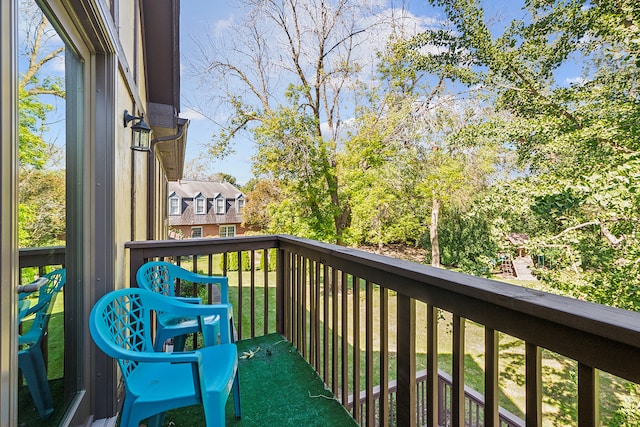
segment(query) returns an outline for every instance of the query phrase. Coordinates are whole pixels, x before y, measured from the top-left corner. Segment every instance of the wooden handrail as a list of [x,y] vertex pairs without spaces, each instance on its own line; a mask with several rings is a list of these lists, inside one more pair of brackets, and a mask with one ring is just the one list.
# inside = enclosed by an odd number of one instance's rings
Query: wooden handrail
[[[579,418],[581,425],[595,425],[597,413],[593,408],[596,394],[594,372],[598,369],[635,383],[640,383],[640,313],[613,308],[486,279],[348,248],[285,235],[267,236],[247,236],[230,239],[190,239],[171,241],[128,243],[132,278],[139,266],[148,259],[163,257],[202,256],[230,252],[278,250],[277,262],[275,330],[294,343],[332,390],[341,390],[342,405],[348,406],[349,391],[360,399],[360,389],[372,394],[372,365],[366,357],[372,352],[369,341],[378,336],[383,340],[379,325],[372,322],[370,301],[359,302],[354,297],[348,307],[347,292],[357,291],[357,295],[368,294],[369,285],[394,294],[400,308],[397,319],[398,355],[395,366],[399,398],[392,402],[385,396],[379,413],[392,413],[404,425],[416,425],[415,356],[415,328],[427,325],[430,337],[427,344],[428,367],[437,367],[437,312],[451,312],[455,318],[454,377],[452,393],[456,402],[454,418],[465,416],[464,399],[464,340],[465,320],[485,326],[486,340],[485,393],[487,405],[485,416],[491,421],[499,418],[497,401],[497,333],[503,333],[523,340],[527,349],[527,419],[535,423],[541,410],[539,357],[540,349],[547,349],[576,361],[579,367]],[[427,414],[435,414],[438,410],[437,384],[433,383],[427,387]],[[426,303],[430,314],[425,318],[415,318],[415,301]],[[360,406],[354,403],[352,413],[359,422],[364,419]],[[437,426],[437,417],[428,415],[426,425]],[[254,286],[252,275],[248,283],[242,282],[241,288]],[[362,367],[365,383],[361,388],[360,377]],[[364,395],[364,403],[373,401],[371,396]],[[364,363],[359,362],[361,352],[365,356]],[[365,335],[359,336],[360,327]]]

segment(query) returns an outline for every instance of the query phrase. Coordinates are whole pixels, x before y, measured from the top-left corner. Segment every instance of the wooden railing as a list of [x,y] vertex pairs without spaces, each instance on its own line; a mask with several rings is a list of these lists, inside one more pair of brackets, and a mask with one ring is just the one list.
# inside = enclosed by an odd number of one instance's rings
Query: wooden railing
[[[442,418],[438,375],[427,375],[424,383],[425,403],[418,399],[416,348],[416,330],[426,330],[426,372],[438,372],[438,325],[441,312],[450,315],[452,339],[452,370],[450,391],[446,400],[447,425],[462,426],[471,414],[465,403],[465,332],[468,319],[484,328],[484,401],[481,415],[484,425],[495,426],[500,424],[499,395],[499,342],[503,334],[524,341],[524,416],[527,427],[542,424],[542,348],[573,360],[577,366],[576,425],[595,426],[599,424],[598,369],[637,384],[640,380],[640,314],[598,305],[485,279],[351,249],[288,236],[246,236],[233,239],[192,239],[176,241],[132,242],[126,245],[130,252],[131,284],[135,283],[135,272],[147,259],[169,258],[204,273],[228,275],[238,290],[233,300],[240,338],[278,331],[292,342],[358,422],[374,425],[412,426],[417,425],[438,426]],[[230,253],[240,259],[247,253],[250,271],[230,271],[228,263],[218,261],[220,254]],[[270,249],[276,249],[276,272],[258,268],[260,258],[271,256]],[[418,405],[424,405],[426,416],[418,419]],[[389,382],[396,379],[395,394],[389,394]]]
[[[19,249],[20,283],[23,284],[23,278],[25,270],[31,268],[36,268],[38,276],[46,273],[46,268],[59,268],[65,266],[65,246],[56,246],[54,247],[33,248]],[[25,277],[25,281],[31,281],[33,277]]]
[[[453,384],[451,376],[439,369],[438,374],[438,426],[451,427],[451,395]],[[484,396],[465,384],[465,404],[466,408],[465,427],[484,427]],[[428,415],[426,386],[428,375],[427,370],[422,370],[416,373],[417,397],[417,425],[425,425]],[[525,427],[525,421],[500,406],[499,411],[499,427]],[[394,424],[395,417],[394,408],[397,381],[393,380],[388,383],[388,398],[390,403],[389,424]],[[379,413],[380,397],[380,386],[375,386],[373,390],[374,396],[374,414]],[[361,413],[366,415],[366,390],[360,391]],[[354,395],[350,395],[348,409],[352,408]],[[380,420],[376,418],[374,425],[380,425]],[[366,418],[361,422],[366,425]]]

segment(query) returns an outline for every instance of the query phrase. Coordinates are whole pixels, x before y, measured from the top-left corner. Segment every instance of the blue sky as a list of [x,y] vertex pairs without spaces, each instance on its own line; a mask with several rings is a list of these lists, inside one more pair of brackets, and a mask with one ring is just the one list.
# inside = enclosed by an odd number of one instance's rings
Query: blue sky
[[[237,2],[230,0],[181,0],[181,44],[183,75],[181,86],[181,116],[191,119],[188,132],[187,154],[186,158],[187,162],[197,158],[206,158],[205,162],[209,173],[222,172],[235,176],[239,184],[244,184],[253,176],[251,170],[251,157],[254,151],[250,140],[237,140],[234,146],[236,153],[222,160],[214,159],[207,155],[207,145],[217,130],[214,124],[189,108],[196,103],[201,90],[184,69],[185,65],[194,54],[195,45],[194,38],[201,40],[207,32],[216,31],[238,18],[240,13],[237,7]],[[434,12],[426,0],[418,1],[405,1],[414,14],[420,16],[432,16]],[[384,2],[399,4],[399,0]]]
[[[195,112],[191,107],[202,103],[203,88],[198,86],[185,69],[190,58],[194,58],[196,46],[195,40],[204,40],[207,34],[213,32],[221,33],[224,38],[224,28],[240,18],[240,12],[237,6],[238,2],[233,0],[181,0],[181,47],[183,68],[181,90],[182,99],[180,116],[191,120],[188,132],[187,154],[186,158],[187,162],[200,158],[208,173],[222,172],[234,176],[239,184],[244,184],[252,177],[251,166],[251,157],[254,153],[252,141],[248,140],[238,140],[234,145],[236,153],[222,160],[212,158],[207,152],[207,146],[218,129],[215,124]],[[523,2],[503,0],[501,1],[484,1],[486,17],[496,17],[503,22],[508,22],[514,19],[522,18],[524,13],[520,8]],[[432,8],[426,0],[405,0],[404,3],[415,16],[442,19],[443,14]],[[564,68],[557,76],[559,84],[566,84],[579,75],[579,63],[574,63]],[[383,4],[401,4],[403,0],[378,0]]]

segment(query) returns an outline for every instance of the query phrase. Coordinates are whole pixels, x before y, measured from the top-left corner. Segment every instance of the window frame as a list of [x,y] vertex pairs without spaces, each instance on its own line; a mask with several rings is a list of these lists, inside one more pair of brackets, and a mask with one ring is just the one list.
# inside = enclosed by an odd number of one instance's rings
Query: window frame
[[[207,213],[206,199],[203,195],[199,195],[194,198],[194,213],[198,215],[203,215]],[[199,206],[199,202],[203,202],[201,206]]]
[[[203,236],[203,227],[201,226],[192,226],[191,229],[191,238],[202,238]],[[199,236],[195,236],[193,232],[197,230],[199,230]]]
[[225,212],[225,198],[221,196],[219,196],[215,198],[215,213],[218,214],[224,214]]
[[[180,215],[181,213],[180,204],[181,206],[181,199],[178,195],[173,195],[169,197],[169,215]],[[174,212],[174,207],[171,203],[175,201],[176,201],[175,211]]]
[[[234,224],[225,224],[223,225],[219,225],[219,237],[224,238],[236,237],[236,225]],[[232,229],[230,230],[233,230],[232,236],[231,234],[230,236],[228,230]],[[224,234],[224,236],[222,230],[226,230]]]

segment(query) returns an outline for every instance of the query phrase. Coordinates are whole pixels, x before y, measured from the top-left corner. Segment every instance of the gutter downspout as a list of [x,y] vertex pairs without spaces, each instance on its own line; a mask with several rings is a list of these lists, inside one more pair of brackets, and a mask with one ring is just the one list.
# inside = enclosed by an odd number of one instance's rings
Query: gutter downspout
[[176,140],[183,137],[185,128],[189,123],[188,119],[184,124],[180,125],[178,133],[162,137],[155,138],[151,141],[148,160],[147,197],[147,240],[155,240],[156,236],[154,224],[154,213],[156,209],[155,202],[155,190],[156,186],[155,177],[155,153],[154,148],[157,143],[162,142]]

